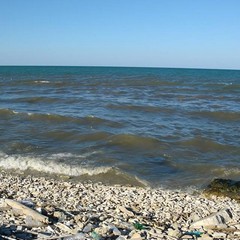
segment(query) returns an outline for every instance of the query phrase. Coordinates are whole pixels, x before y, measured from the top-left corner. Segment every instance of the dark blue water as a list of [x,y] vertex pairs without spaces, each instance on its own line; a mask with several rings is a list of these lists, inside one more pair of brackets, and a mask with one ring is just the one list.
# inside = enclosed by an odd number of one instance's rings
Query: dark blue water
[[15,172],[56,176],[67,175],[76,180],[86,180],[101,181],[112,184],[117,183],[141,184],[145,183],[155,186],[161,185],[169,187],[201,186],[216,177],[240,178],[240,71],[220,70],[174,69],[152,68],[122,68],[100,67],[0,67],[0,168]]

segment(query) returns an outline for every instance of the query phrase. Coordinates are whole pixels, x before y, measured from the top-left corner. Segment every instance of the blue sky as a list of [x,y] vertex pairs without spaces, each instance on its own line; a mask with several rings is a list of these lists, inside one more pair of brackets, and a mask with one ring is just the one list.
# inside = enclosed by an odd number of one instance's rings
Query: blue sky
[[220,68],[240,69],[240,0],[234,0],[109,0],[9,0],[0,0],[0,65],[61,65],[100,66],[140,66],[163,67]]

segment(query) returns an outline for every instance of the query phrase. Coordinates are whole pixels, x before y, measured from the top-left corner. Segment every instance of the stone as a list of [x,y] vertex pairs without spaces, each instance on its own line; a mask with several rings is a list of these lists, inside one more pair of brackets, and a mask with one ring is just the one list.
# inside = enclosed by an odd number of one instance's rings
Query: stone
[[178,237],[182,234],[181,233],[178,229],[175,229],[169,228],[167,232],[167,233],[169,236]]
[[64,237],[63,240],[86,240],[87,239],[84,233],[79,233],[66,237]]
[[59,222],[55,224],[55,226],[62,230],[64,232],[71,233],[69,234],[73,233],[73,229],[72,229],[68,226],[62,223]]
[[240,230],[240,224],[235,224],[234,227],[239,230]]
[[213,240],[213,238],[207,234],[202,234],[200,239],[203,240]]
[[48,239],[51,235],[51,233],[45,232],[41,232],[39,233],[38,234],[38,239],[46,239],[44,238]]
[[203,193],[207,195],[212,195],[228,197],[234,199],[235,199],[238,201],[240,201],[240,181],[236,181],[228,179],[214,179],[206,188]]
[[234,235],[239,236],[240,236],[240,231],[236,231],[235,230]]
[[[193,239],[193,237],[188,235],[185,235],[181,237],[181,240],[189,239]],[[202,240],[204,240],[203,238]]]
[[225,209],[213,214],[211,214],[211,215],[201,219],[194,222],[189,226],[192,228],[202,228],[200,227],[209,228],[226,228],[226,223],[227,223],[232,220],[233,216],[233,215],[230,209]]
[[26,216],[25,221],[26,226],[29,227],[40,227],[44,226],[44,223],[40,221],[34,219],[30,216]]
[[9,205],[5,202],[5,200],[1,198],[0,201],[0,211],[4,211],[10,209]]
[[58,211],[55,211],[53,214],[54,217],[58,219],[59,222],[60,220],[60,222],[66,219],[66,215],[62,212]]
[[93,227],[94,226],[90,223],[86,225],[83,229],[84,234],[85,233],[88,233],[92,231]]
[[133,212],[128,210],[124,207],[123,206],[119,206],[118,209],[123,213],[130,217],[133,217],[134,215],[134,213]]
[[142,240],[142,238],[140,234],[139,233],[135,233],[131,236],[131,240]]
[[127,239],[123,236],[120,236],[115,239],[117,240],[125,240]]
[[112,231],[115,236],[120,236],[121,234],[121,233],[118,228],[114,227],[115,228],[111,228]]
[[227,234],[222,232],[214,232],[213,234],[213,238],[221,238],[226,239]]

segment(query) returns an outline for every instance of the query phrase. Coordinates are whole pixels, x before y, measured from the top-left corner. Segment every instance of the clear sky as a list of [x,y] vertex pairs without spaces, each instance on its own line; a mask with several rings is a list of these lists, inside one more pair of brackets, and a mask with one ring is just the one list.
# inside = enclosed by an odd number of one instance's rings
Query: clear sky
[[105,66],[137,66],[170,67],[223,68],[240,69],[240,0],[38,0],[0,0],[0,65],[56,65]]

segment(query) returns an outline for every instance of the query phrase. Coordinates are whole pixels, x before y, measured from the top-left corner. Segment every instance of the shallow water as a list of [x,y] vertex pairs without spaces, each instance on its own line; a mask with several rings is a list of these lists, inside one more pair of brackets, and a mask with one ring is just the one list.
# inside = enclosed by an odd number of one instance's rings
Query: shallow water
[[215,177],[223,177],[238,179],[240,175],[240,139],[239,135],[240,117],[240,71],[220,70],[141,68],[79,67],[0,67],[0,168],[11,169],[29,172],[33,174],[37,172],[50,175],[69,175],[82,180],[88,179],[110,183],[127,183],[136,185],[144,183],[154,186],[178,187],[195,186],[201,186]]

